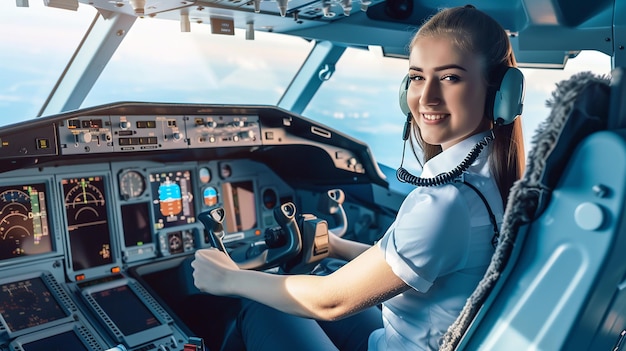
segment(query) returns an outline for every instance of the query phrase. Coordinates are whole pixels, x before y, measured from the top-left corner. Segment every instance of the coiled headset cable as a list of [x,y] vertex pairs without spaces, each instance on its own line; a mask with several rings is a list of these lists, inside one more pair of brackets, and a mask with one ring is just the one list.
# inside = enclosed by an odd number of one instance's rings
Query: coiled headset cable
[[[451,171],[439,174],[431,178],[421,178],[410,173],[404,168],[402,166],[404,159],[404,148],[401,164],[396,173],[397,179],[402,182],[411,184],[416,186],[425,187],[437,186],[447,184],[453,182],[458,178],[472,165],[483,149],[487,147],[489,143],[493,141],[495,137],[492,129],[490,135],[486,136],[473,147],[462,162]],[[407,135],[404,145],[406,146]]]

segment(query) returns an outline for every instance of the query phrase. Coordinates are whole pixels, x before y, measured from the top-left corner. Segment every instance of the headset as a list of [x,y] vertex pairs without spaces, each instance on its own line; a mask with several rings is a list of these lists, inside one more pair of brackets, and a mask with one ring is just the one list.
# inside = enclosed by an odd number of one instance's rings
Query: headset
[[[523,101],[525,93],[525,86],[524,77],[521,71],[515,67],[508,67],[502,73],[496,85],[488,89],[486,109],[493,119],[495,125],[505,125],[513,123],[516,118],[521,115],[523,108]],[[446,184],[454,181],[460,177],[476,159],[480,153],[495,137],[492,129],[491,133],[473,147],[463,161],[451,171],[440,174],[432,178],[422,178],[411,174],[400,165],[396,173],[398,180],[418,186],[434,186]],[[399,93],[399,102],[401,110],[407,117],[403,130],[403,139],[406,143],[409,137],[412,117],[407,101],[407,92],[410,82],[408,73],[401,82]]]
[[[508,67],[500,74],[500,78],[495,86],[489,88],[487,94],[487,102],[486,106],[496,125],[506,125],[514,122],[517,117],[522,114],[525,91],[525,83],[523,74],[517,67]],[[400,108],[406,117],[411,113],[407,102],[407,92],[410,82],[408,73],[403,79],[399,91],[399,100]]]

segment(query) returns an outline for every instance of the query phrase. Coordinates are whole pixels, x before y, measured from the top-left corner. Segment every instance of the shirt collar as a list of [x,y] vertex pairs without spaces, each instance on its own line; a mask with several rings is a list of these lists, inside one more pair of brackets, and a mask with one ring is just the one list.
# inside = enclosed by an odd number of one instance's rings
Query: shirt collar
[[[467,156],[470,150],[480,141],[493,132],[487,131],[473,135],[449,148],[427,161],[424,165],[421,177],[431,178],[443,173],[449,172],[458,166]],[[482,150],[477,160],[486,159],[488,154],[487,150]]]

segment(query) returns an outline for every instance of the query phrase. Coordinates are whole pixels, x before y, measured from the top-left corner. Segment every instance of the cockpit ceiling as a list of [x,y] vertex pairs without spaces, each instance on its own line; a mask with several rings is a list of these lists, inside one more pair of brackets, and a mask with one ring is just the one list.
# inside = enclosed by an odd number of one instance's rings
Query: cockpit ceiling
[[[609,54],[614,50],[613,18],[615,9],[613,1],[603,0],[589,2],[581,1],[575,6],[564,0],[512,0],[502,1],[480,0],[475,1],[459,0],[442,1],[430,0],[216,0],[183,1],[179,0],[80,0],[83,4],[96,7],[105,18],[118,14],[141,17],[141,20],[164,19],[180,21],[182,31],[189,31],[198,24],[207,25],[207,32],[214,34],[234,35],[235,28],[245,29],[247,39],[253,39],[255,31],[273,32],[299,36],[306,39],[331,41],[336,45],[366,48],[375,46],[381,48],[384,56],[407,57],[406,44],[418,25],[442,7],[472,4],[496,18],[510,33],[520,67],[562,68],[568,60],[582,50],[595,50]],[[71,8],[78,4],[78,0],[55,0],[48,2],[64,8]]]

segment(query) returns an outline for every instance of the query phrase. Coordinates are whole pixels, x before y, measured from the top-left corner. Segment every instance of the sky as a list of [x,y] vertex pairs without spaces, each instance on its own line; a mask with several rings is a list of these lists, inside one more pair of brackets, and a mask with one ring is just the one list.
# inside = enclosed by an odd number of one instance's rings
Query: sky
[[[301,39],[275,34],[257,33],[254,41],[245,40],[240,30],[235,37],[210,35],[207,25],[192,24],[191,33],[181,33],[179,22],[145,18],[137,20],[84,102],[83,107],[118,101],[189,102],[229,104],[275,104],[313,45]],[[5,33],[0,42],[0,126],[35,117],[95,14],[94,8],[81,3],[77,12],[42,6],[44,1],[30,0],[30,8],[17,8],[14,1],[0,1],[0,32]],[[375,51],[349,49],[338,63],[333,77],[325,83],[302,114],[367,143],[378,161],[393,167],[399,166],[402,147],[401,132],[404,119],[398,106],[397,93],[399,84],[407,69],[407,61],[382,57]],[[550,113],[545,104],[557,82],[583,70],[607,75],[610,71],[610,57],[596,52],[582,52],[578,57],[570,60],[564,70],[523,69],[527,86],[523,117],[524,134],[527,140],[531,139],[535,129]]]

